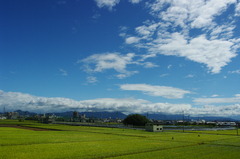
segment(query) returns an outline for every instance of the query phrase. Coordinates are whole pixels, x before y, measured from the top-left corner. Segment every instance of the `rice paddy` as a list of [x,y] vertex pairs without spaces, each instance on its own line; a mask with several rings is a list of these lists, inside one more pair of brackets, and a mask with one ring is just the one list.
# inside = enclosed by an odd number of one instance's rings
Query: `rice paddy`
[[[51,124],[42,124],[30,122],[14,123],[14,121],[0,121],[0,125],[5,124],[5,126],[0,128],[0,159],[61,159],[86,159],[109,158],[114,159],[133,158],[144,159],[148,158],[171,159],[184,159],[188,158],[201,159],[230,159],[230,158],[234,159],[240,157],[240,136],[237,136],[235,130],[229,130],[211,133],[211,131],[185,132],[186,133],[168,131],[155,133],[142,130],[111,128],[76,126],[71,126]],[[15,127],[17,123],[20,127]],[[37,128],[41,129],[42,131],[37,130]],[[34,127],[35,129],[30,129]]]

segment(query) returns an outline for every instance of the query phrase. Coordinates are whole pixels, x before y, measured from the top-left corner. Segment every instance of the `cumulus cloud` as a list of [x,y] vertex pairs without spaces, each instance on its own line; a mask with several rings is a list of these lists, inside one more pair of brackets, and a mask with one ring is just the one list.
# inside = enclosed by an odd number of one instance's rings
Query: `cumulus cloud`
[[235,16],[240,16],[240,2],[238,2],[238,3],[235,7]]
[[106,7],[110,10],[112,10],[113,7],[117,5],[120,1],[121,0],[96,0],[94,1],[98,4],[97,5],[99,8]]
[[125,42],[128,44],[131,44],[139,42],[140,39],[136,37],[130,37],[126,38]]
[[204,36],[203,35],[192,39],[191,40],[187,40],[185,36],[178,33],[172,33],[168,39],[160,39],[152,44],[153,46],[149,48],[149,51],[155,54],[164,54],[162,55],[185,57],[190,60],[200,63],[206,64],[209,69],[212,73],[219,73],[222,67],[226,66],[231,60],[231,58],[235,57],[237,55],[234,51],[233,53],[231,47],[235,44],[230,41],[220,40],[209,40]]
[[129,71],[125,68],[127,68],[127,65],[134,64],[133,59],[135,56],[135,54],[133,53],[129,53],[125,55],[123,55],[119,53],[106,53],[102,54],[95,54],[88,57],[82,60],[79,60],[78,63],[82,63],[84,67],[84,70],[89,73],[103,72],[103,71],[112,69],[121,74],[115,75],[119,78],[122,78],[130,76],[138,72],[136,71]]
[[162,103],[152,103],[148,101],[141,99],[125,98],[121,99],[115,98],[104,98],[78,101],[66,98],[55,98],[39,97],[28,94],[17,92],[8,92],[0,91],[0,108],[5,106],[7,110],[14,110],[19,109],[27,111],[42,112],[57,112],[73,110],[84,111],[120,111],[128,114],[131,113],[159,112],[173,113],[177,113],[182,109],[189,109],[191,106],[187,104],[182,104],[176,105],[178,104]]
[[[98,111],[110,111],[108,112],[117,111],[122,112],[127,114],[134,113],[156,113],[177,114],[181,114],[183,111],[187,114],[194,116],[202,115],[204,116],[209,115],[218,116],[222,116],[239,115],[240,111],[240,104],[224,105],[222,106],[206,105],[199,107],[195,107],[189,104],[185,104],[159,103],[153,103],[146,100],[141,99],[127,98],[101,98],[97,99],[87,100],[78,101],[67,98],[60,98],[56,97],[54,98],[40,97],[18,92],[8,92],[0,91],[0,107],[5,107],[7,111],[13,111],[19,109],[26,111],[29,111],[41,113],[71,111],[75,110],[80,111],[87,111],[91,112]],[[240,97],[240,95],[236,95],[236,97]]]
[[39,97],[28,94],[17,92],[8,92],[0,91],[0,104],[2,107],[6,107],[7,110],[14,110],[18,109],[32,111],[42,112],[57,111],[61,111],[70,110],[73,108],[75,108],[75,105],[78,105],[78,102],[67,98],[53,98]]
[[[114,7],[121,1],[119,0],[95,0],[95,2],[96,2],[98,7],[101,8],[105,7],[109,9],[110,10],[114,9],[112,8]],[[141,2],[143,0],[129,0],[129,2],[133,4],[137,4]]]
[[[186,110],[186,112],[191,114],[194,116],[195,113],[195,115],[196,117],[196,115],[201,116],[226,116],[224,117],[231,116],[239,116],[240,108],[240,104],[234,104],[230,105],[223,105],[219,106],[211,105],[203,105],[205,106],[191,108],[190,112]],[[193,113],[190,113],[193,112],[194,112],[194,115]]]
[[[221,103],[219,104],[224,103],[240,103],[240,98],[239,94],[237,94],[233,97],[229,98],[197,98],[192,101],[198,104],[217,104]],[[216,95],[215,97],[217,97]]]
[[[186,1],[166,0],[157,0],[152,3],[148,3],[148,7],[151,9],[151,13],[168,22],[170,22],[177,26],[185,27],[187,24],[191,26],[189,27],[196,28],[208,27],[211,26],[214,22],[214,18],[222,13],[226,10],[229,5],[237,3],[236,2],[236,0],[194,0]],[[167,9],[163,9],[166,8],[167,6]]]
[[135,47],[146,49],[148,53],[144,55],[143,60],[155,57],[159,54],[169,56],[174,56],[183,57],[189,60],[206,65],[210,73],[220,73],[223,67],[227,65],[231,62],[231,59],[237,56],[237,51],[239,48],[239,38],[233,38],[234,30],[236,26],[236,16],[234,12],[228,12],[229,16],[220,22],[216,19],[226,12],[230,5],[235,5],[236,10],[235,13],[239,11],[239,5],[236,0],[205,0],[187,1],[165,0],[157,0],[155,1],[151,1],[146,3],[150,9],[150,13],[154,16],[154,20],[145,21],[143,25],[135,28],[135,35],[126,35],[125,38],[126,43]]
[[84,71],[91,74],[94,73],[103,72],[109,70],[114,70],[119,73],[115,75],[117,78],[122,79],[133,75],[138,73],[138,70],[133,70],[131,71],[127,68],[131,65],[135,65],[142,66],[146,68],[150,68],[159,67],[159,66],[151,62],[146,61],[142,61],[142,57],[141,56],[137,56],[133,53],[123,54],[121,54],[117,52],[116,52],[111,53],[95,54],[94,54],[84,59],[78,61],[77,63],[81,64],[83,67]]
[[148,95],[153,96],[159,96],[170,99],[176,99],[183,98],[185,94],[188,94],[192,92],[185,90],[177,88],[164,86],[158,86],[143,84],[124,84],[119,86],[123,90],[140,91]]

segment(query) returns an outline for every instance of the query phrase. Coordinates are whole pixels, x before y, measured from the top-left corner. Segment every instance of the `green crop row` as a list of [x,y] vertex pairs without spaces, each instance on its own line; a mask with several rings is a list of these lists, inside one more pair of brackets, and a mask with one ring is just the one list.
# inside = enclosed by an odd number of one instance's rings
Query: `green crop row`
[[[151,158],[168,159],[192,159],[190,158],[199,159],[227,159],[231,158],[234,159],[240,157],[240,136],[234,135],[221,135],[199,132],[192,133],[168,132],[160,132],[156,133],[139,130],[112,128],[77,126],[73,126],[49,124],[30,123],[21,124],[26,127],[62,130],[60,131],[42,131],[30,130],[17,127],[0,127],[0,159],[52,159],[82,159],[105,158],[110,158],[117,159],[122,158],[141,159]],[[229,130],[226,130],[223,134],[229,134]],[[14,123],[12,120],[10,123]]]

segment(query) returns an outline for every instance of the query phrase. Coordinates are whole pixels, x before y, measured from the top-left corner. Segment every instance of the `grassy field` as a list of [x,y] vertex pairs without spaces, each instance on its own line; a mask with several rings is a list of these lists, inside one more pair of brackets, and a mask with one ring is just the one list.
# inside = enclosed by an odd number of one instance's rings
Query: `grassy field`
[[[211,132],[187,132],[183,133],[177,132],[167,132],[155,133],[138,130],[111,128],[90,127],[78,126],[72,126],[49,124],[42,124],[25,121],[26,122],[8,121],[0,121],[0,125],[6,124],[4,126],[15,125],[21,125],[25,128],[13,127],[0,127],[0,159],[82,159],[104,158],[119,159],[125,158],[138,159],[154,158],[165,159],[217,159],[232,159],[239,158],[240,154],[240,136],[236,136],[236,131],[232,130],[223,131],[211,134]],[[42,129],[30,130],[25,127],[43,128]],[[44,129],[51,129],[51,131],[40,131],[38,131]]]

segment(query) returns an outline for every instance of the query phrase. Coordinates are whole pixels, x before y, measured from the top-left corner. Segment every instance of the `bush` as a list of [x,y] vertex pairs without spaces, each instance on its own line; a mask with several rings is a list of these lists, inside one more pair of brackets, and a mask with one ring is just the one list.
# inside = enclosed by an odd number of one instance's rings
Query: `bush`
[[132,115],[128,115],[123,121],[123,124],[126,125],[143,126],[146,126],[144,125],[150,121],[144,116],[139,114],[130,114]]

